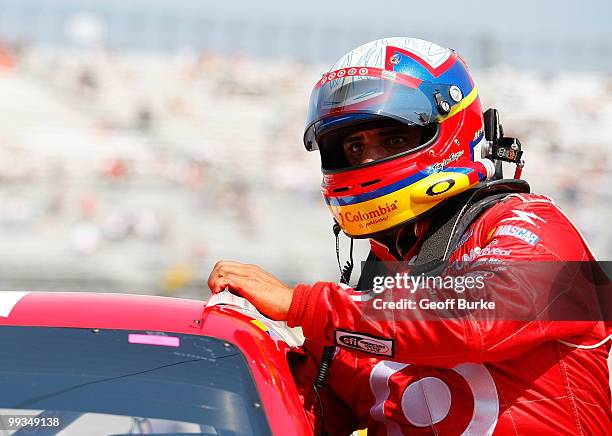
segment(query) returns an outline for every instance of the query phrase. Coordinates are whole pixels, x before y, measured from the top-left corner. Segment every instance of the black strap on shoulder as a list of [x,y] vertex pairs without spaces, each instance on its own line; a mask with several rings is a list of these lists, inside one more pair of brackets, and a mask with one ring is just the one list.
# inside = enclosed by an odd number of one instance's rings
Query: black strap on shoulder
[[423,242],[415,263],[410,274],[417,275],[421,274],[430,275],[438,275],[442,273],[447,265],[449,257],[460,238],[475,219],[489,208],[506,198],[511,193],[505,193],[501,194],[494,194],[475,203],[466,211],[462,209],[458,212],[449,220],[444,223],[440,228],[426,236]]
[[421,274],[432,275],[441,273],[447,266],[448,260],[459,240],[470,225],[485,211],[514,193],[528,193],[530,189],[528,183],[522,180],[504,179],[485,183],[474,190],[467,192],[468,198],[463,198],[463,206],[459,208],[455,206],[452,210],[432,214],[433,219],[428,232],[423,241],[414,266],[411,273],[415,275]]
[[371,267],[379,260],[375,255],[371,249],[366,260],[362,265],[364,266],[362,270],[357,284],[355,287],[356,290],[360,291],[372,289],[374,278],[377,274],[377,268]]

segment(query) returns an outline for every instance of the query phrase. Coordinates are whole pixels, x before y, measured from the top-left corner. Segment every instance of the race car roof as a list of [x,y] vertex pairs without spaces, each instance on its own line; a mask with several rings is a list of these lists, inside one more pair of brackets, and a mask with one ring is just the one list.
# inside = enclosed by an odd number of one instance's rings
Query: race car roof
[[236,307],[218,305],[206,307],[204,301],[199,301],[165,297],[123,294],[66,292],[0,292],[0,326],[27,326],[152,331],[171,333],[180,333],[209,336],[224,340],[238,347],[244,355],[258,387],[273,433],[277,433],[286,428],[298,429],[295,434],[309,434],[311,431],[288,366],[286,355],[290,347],[274,331],[274,326],[268,327],[262,321]]
[[201,328],[204,302],[167,297],[121,294],[66,292],[0,292],[0,325],[94,328],[153,330],[169,332],[195,333]]

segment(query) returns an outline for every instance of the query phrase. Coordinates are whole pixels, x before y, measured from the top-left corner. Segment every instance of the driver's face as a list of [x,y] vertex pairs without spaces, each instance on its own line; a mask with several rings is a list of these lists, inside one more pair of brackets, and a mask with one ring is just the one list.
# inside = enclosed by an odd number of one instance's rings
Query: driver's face
[[397,126],[367,129],[362,130],[349,134],[342,139],[342,145],[345,156],[351,166],[355,166],[383,159],[407,151],[420,145],[422,137],[422,130],[419,126]]

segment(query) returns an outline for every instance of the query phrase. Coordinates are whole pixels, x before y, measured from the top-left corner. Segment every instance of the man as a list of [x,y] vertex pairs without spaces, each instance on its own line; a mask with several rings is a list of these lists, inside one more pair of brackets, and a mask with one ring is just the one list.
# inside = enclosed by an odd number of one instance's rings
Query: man
[[[603,321],[597,296],[576,271],[564,276],[570,262],[595,260],[578,231],[548,197],[531,194],[525,181],[501,179],[500,161],[517,163],[517,180],[522,166],[520,144],[499,132],[494,111],[484,117],[475,86],[463,60],[452,51],[419,39],[390,38],[367,43],[344,56],[318,81],[312,94],[304,139],[307,150],[319,149],[322,161],[323,195],[339,227],[351,238],[370,238],[370,260],[399,261],[415,277],[434,276],[442,271],[489,273],[485,293],[496,306],[464,314],[449,306],[429,312],[423,306],[407,312],[389,310],[377,317],[372,309],[378,293],[357,291],[344,284],[318,283],[291,288],[257,266],[225,261],[216,263],[208,284],[213,294],[228,287],[251,301],[264,315],[303,328],[305,359],[294,364],[295,376],[316,433],[345,434],[364,427],[374,434],[608,434],[612,431],[607,357],[610,349],[610,329]],[[375,270],[365,266],[358,288],[367,290],[379,283]],[[428,292],[432,302],[445,302],[450,291]],[[401,284],[380,294],[392,301]],[[577,288],[581,293],[568,297]]]

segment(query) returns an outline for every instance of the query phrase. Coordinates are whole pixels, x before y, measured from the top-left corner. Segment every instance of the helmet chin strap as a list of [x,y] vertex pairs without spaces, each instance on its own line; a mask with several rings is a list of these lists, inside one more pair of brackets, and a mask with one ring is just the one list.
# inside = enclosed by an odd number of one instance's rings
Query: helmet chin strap
[[337,221],[334,218],[333,230],[334,236],[335,234],[336,253],[337,260],[340,272],[340,282],[348,286],[354,265],[353,256],[353,251],[354,239],[350,237],[350,260],[348,260],[343,268],[340,261],[339,239],[339,235],[341,228]]
[[414,244],[417,240],[416,231],[416,223],[419,221],[416,221],[408,226],[404,226],[398,230],[395,239],[395,243],[396,249],[401,259],[403,259],[410,250]]

